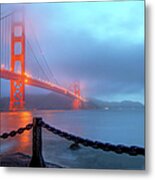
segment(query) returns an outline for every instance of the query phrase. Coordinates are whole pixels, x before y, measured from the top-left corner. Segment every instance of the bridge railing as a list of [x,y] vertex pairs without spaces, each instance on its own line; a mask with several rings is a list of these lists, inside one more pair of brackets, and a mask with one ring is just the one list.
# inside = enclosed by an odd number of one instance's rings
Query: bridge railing
[[0,139],[6,139],[9,137],[13,137],[17,135],[17,134],[21,134],[27,130],[29,131],[30,130],[33,128],[32,137],[32,157],[29,166],[32,167],[46,167],[45,161],[44,161],[42,153],[42,128],[44,128],[54,134],[66,139],[67,140],[74,142],[74,145],[77,146],[80,144],[84,146],[93,148],[94,149],[99,149],[105,151],[109,151],[114,152],[120,154],[125,153],[131,156],[135,156],[140,155],[145,156],[145,150],[143,147],[133,146],[127,146],[120,144],[121,145],[116,145],[108,143],[98,142],[100,141],[94,141],[70,134],[70,133],[62,131],[51,126],[43,121],[41,117],[34,117],[33,119],[33,123],[28,124],[24,127],[20,128],[17,130],[16,131],[14,130],[8,133],[2,133],[4,134],[0,135]]

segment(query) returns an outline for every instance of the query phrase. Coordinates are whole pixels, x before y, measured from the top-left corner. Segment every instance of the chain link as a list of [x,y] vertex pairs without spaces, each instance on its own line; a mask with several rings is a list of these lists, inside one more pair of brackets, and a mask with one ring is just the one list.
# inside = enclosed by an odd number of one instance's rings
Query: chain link
[[32,129],[33,125],[34,124],[28,124],[24,127],[20,128],[16,130],[14,130],[8,133],[4,133],[1,135],[0,136],[1,139],[7,139],[9,137],[13,137],[17,135],[17,134],[21,134],[25,131],[27,130],[27,131],[31,129]]
[[66,132],[64,132],[49,125],[42,121],[41,122],[40,126],[41,126],[54,134],[55,134],[70,141],[72,141],[76,143],[77,144],[82,144],[84,146],[91,147],[95,149],[100,149],[104,151],[112,151],[119,154],[125,153],[132,156],[141,155],[145,156],[145,149],[141,147],[135,146],[131,146],[129,147],[121,144],[119,145],[115,145],[108,143],[104,143],[96,141],[91,141],[93,140],[86,139],[70,134]]

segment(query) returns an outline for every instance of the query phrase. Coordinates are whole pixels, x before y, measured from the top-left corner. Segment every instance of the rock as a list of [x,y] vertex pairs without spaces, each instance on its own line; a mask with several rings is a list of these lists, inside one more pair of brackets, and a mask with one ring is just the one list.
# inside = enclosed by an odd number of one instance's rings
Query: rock
[[78,143],[75,143],[71,144],[69,148],[72,150],[76,150],[80,149],[80,145]]

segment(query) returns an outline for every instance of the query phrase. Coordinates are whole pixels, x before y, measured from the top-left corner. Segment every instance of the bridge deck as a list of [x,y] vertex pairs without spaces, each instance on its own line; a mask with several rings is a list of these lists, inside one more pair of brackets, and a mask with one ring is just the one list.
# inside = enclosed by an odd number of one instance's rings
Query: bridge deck
[[[63,87],[53,83],[46,82],[29,77],[26,75],[23,76],[23,77],[25,80],[25,85],[28,85],[37,87],[53,91],[60,94],[64,95],[71,98],[76,98],[83,102],[87,101],[81,96],[78,96],[76,95],[71,91]],[[17,73],[11,72],[10,70],[4,69],[1,68],[0,71],[0,78],[6,79],[9,80],[17,80],[21,78],[21,75]]]

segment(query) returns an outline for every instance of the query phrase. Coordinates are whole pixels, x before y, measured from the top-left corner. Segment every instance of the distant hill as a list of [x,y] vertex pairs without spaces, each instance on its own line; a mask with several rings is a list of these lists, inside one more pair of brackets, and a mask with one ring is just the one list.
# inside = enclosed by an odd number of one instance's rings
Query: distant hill
[[[41,95],[26,95],[26,109],[30,110],[35,109],[72,109],[72,100],[69,98],[62,95],[59,95],[55,93],[49,93],[51,94]],[[145,107],[141,104],[142,103],[130,101],[114,102],[106,102],[99,100],[89,98],[87,102],[83,104],[82,109],[106,109],[104,110],[113,109],[137,109]],[[2,97],[4,98],[0,98],[0,111],[5,111],[9,110],[9,97]]]
[[[41,95],[26,95],[26,109],[30,110],[35,109],[68,109],[72,109],[72,104],[73,100],[65,96],[54,93],[49,93],[51,94]],[[0,100],[0,111],[8,111],[9,109],[9,97],[1,97]],[[91,108],[95,108],[93,104],[92,106],[91,103],[86,103],[81,106],[85,109]]]
[[108,102],[94,99],[90,99],[90,103],[91,101],[96,107],[96,108],[108,110],[109,109],[139,109],[144,108],[144,105],[142,103],[134,101],[129,101],[125,100],[127,101],[115,102]]

